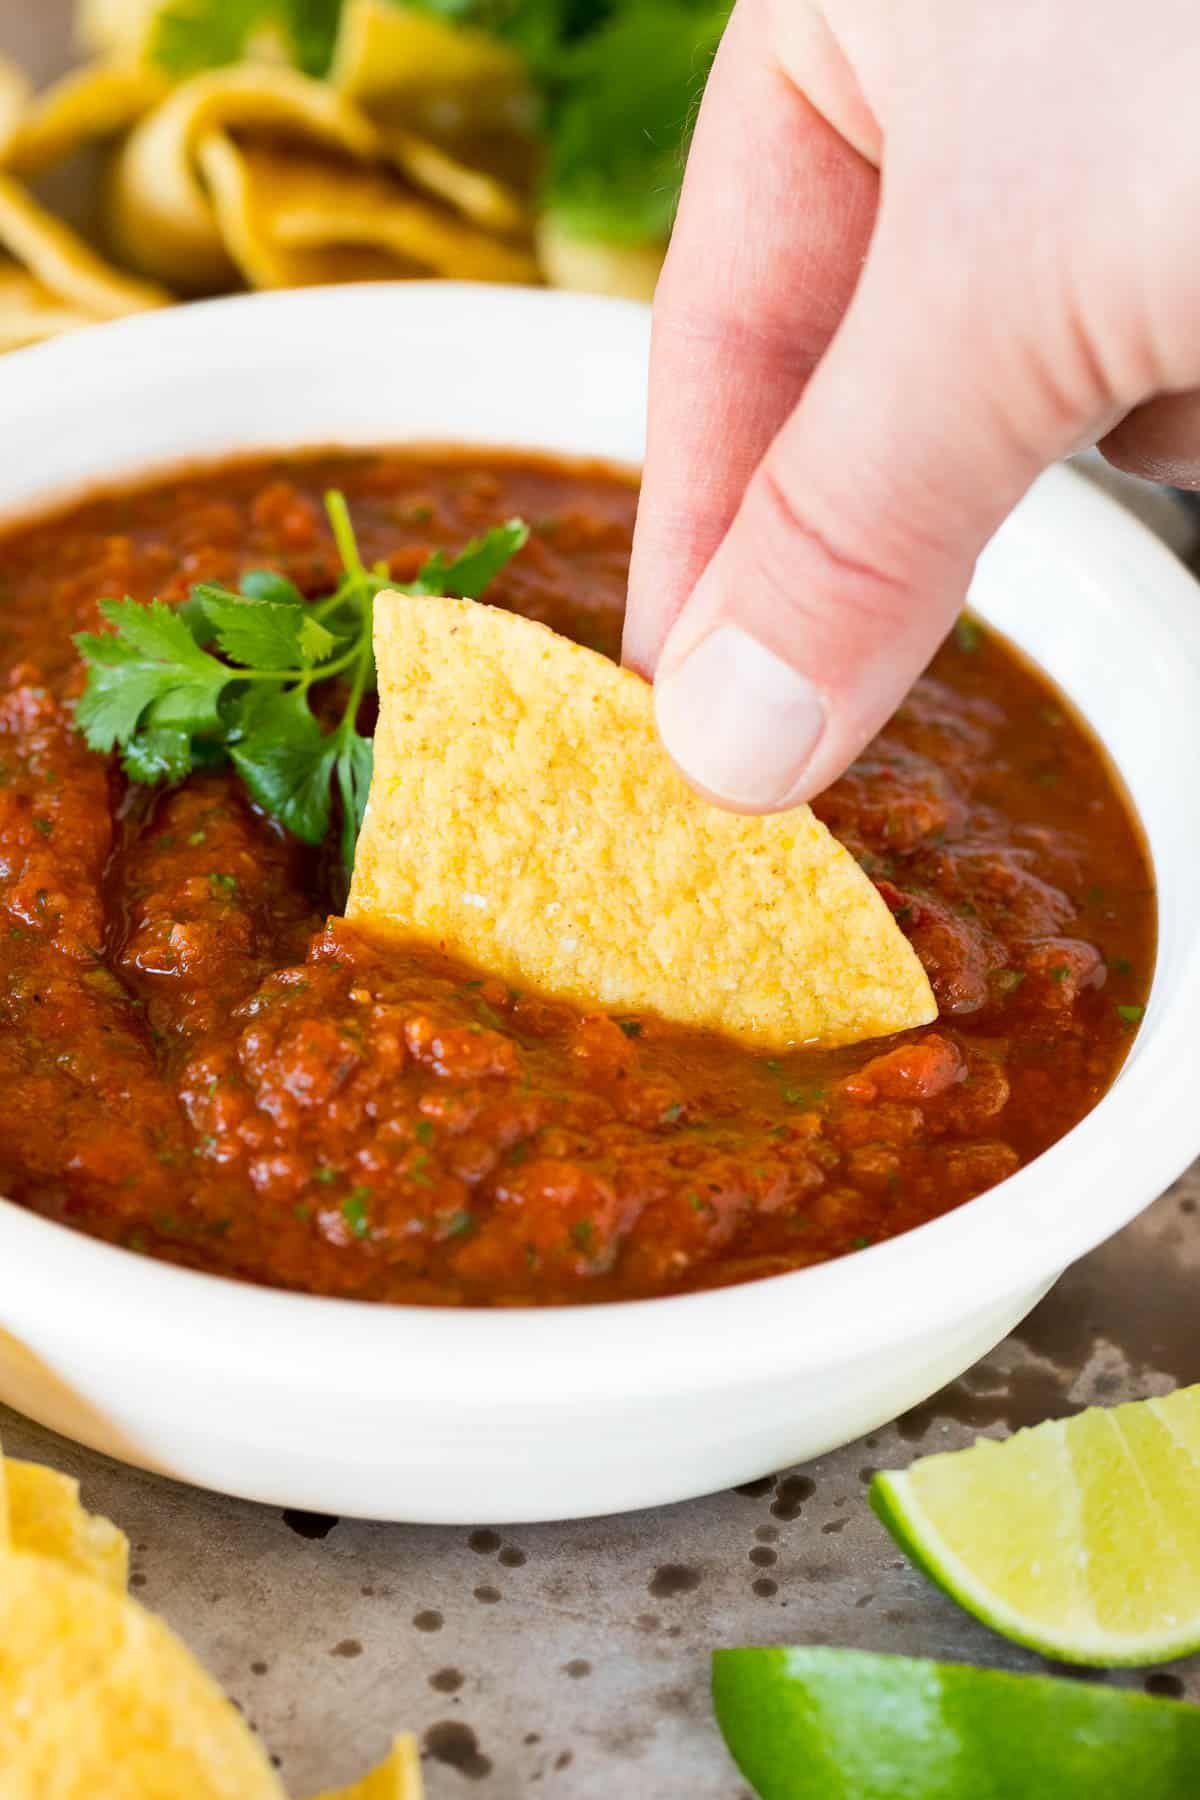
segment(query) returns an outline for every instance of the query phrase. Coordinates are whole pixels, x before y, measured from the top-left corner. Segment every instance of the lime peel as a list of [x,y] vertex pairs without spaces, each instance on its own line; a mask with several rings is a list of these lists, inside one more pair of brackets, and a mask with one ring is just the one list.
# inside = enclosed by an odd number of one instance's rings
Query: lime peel
[[1008,1639],[1061,1661],[1090,1666],[1149,1665],[1200,1650],[1200,1386],[1167,1396],[1079,1414],[1018,1432],[1005,1441],[979,1439],[971,1449],[921,1458],[905,1472],[882,1472],[871,1483],[870,1504],[905,1553],[935,1584],[979,1620]]
[[1132,1794],[1140,1800],[1173,1800],[1200,1792],[1200,1708],[1122,1690],[916,1659],[819,1648],[718,1650],[713,1657],[713,1696],[718,1721],[736,1763],[763,1800],[984,1800],[1109,1800]]

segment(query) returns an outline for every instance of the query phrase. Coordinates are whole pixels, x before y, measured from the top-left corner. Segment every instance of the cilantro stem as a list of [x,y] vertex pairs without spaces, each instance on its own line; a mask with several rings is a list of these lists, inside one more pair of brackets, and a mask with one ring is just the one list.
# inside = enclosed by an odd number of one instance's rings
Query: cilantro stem
[[363,563],[345,496],[340,490],[328,490],[324,496],[324,502],[340,558],[347,574],[361,581],[367,580],[367,572]]
[[374,667],[373,636],[374,595],[368,586],[363,595],[363,633],[359,644],[352,654],[358,665],[354,675],[342,719],[337,729],[339,737],[343,741],[356,729],[358,712]]

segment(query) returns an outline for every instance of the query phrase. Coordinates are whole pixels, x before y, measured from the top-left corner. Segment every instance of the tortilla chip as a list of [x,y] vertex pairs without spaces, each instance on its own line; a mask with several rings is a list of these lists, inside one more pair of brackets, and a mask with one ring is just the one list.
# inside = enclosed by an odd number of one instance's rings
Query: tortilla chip
[[306,285],[315,281],[372,278],[355,273],[354,256],[372,258],[376,275],[386,278],[436,275],[476,280],[523,282],[537,279],[537,269],[531,255],[479,230],[417,196],[387,172],[315,156],[235,143],[226,133],[213,133],[199,145],[196,158],[206,179],[223,237],[249,284],[264,288]]
[[96,54],[114,54],[136,59],[144,53],[152,24],[158,12],[162,10],[163,0],[77,0],[74,35],[83,49]]
[[381,709],[375,740],[375,774],[356,859],[347,917],[379,929],[434,944],[510,981],[607,1011],[656,1013],[664,1019],[719,1030],[765,1048],[850,1043],[928,1023],[937,1011],[925,972],[876,890],[851,857],[806,807],[776,817],[740,817],[708,805],[686,785],[657,740],[650,687],[634,674],[526,619],[471,602],[387,595],[377,601],[375,630]]
[[450,206],[479,226],[501,234],[527,236],[532,229],[532,212],[514,187],[486,170],[469,165],[436,143],[395,126],[382,126],[379,133],[387,155],[414,185]]
[[580,238],[565,228],[551,214],[541,218],[536,231],[536,248],[544,276],[550,286],[562,289],[649,302],[653,300],[666,252],[665,243],[623,244]]
[[141,271],[190,292],[214,291],[237,282],[237,263],[223,237],[216,210],[197,169],[198,147],[216,133],[234,130],[275,137],[355,158],[372,158],[380,147],[371,121],[325,84],[283,67],[250,63],[196,76],[179,87],[134,129],[121,151],[114,170],[110,201],[112,234],[122,256]]
[[14,63],[0,55],[0,159],[5,158],[30,97],[30,86],[24,72]]
[[2,81],[0,85],[0,159],[10,168],[24,174],[37,173],[68,156],[85,143],[120,135],[143,117],[167,94],[170,84],[164,73],[144,65],[100,62],[72,72],[37,96],[21,113],[4,146]]
[[63,304],[61,300],[24,271],[0,256],[0,353],[23,348],[96,322],[91,315]]
[[35,1553],[59,1562],[119,1593],[125,1591],[128,1576],[129,1544],[124,1534],[104,1516],[89,1513],[80,1502],[78,1481],[42,1465],[0,1457],[0,1550]]
[[283,1789],[247,1726],[195,1659],[163,1623],[126,1595],[117,1595],[86,1576],[40,1555],[14,1553],[0,1558],[0,1788],[5,1794],[61,1800],[256,1800],[284,1800]]
[[342,93],[389,119],[436,125],[440,134],[489,125],[531,130],[536,121],[536,105],[527,66],[520,55],[487,32],[396,0],[345,0],[329,80]]
[[423,1786],[419,1755],[415,1738],[409,1734],[396,1738],[389,1756],[365,1777],[348,1788],[324,1791],[313,1800],[422,1800]]
[[[0,173],[0,348],[16,348],[88,323],[119,317],[168,304],[171,297],[162,289],[118,272],[103,260],[65,223],[47,211],[9,176]],[[5,251],[12,261],[2,261]]]

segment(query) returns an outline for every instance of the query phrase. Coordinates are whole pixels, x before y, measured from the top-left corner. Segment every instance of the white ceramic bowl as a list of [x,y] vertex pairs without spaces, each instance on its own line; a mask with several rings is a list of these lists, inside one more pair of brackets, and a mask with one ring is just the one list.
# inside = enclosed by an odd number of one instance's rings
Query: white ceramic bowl
[[[1194,1044],[1200,996],[1200,607],[1192,580],[1144,529],[1070,472],[1051,472],[985,554],[972,598],[981,613],[1034,655],[1093,720],[1125,777],[1150,839],[1162,895],[1159,962],[1147,1018],[1115,1088],[1068,1138],[992,1192],[896,1240],[815,1269],[689,1298],[548,1311],[462,1312],[374,1306],[275,1293],[171,1268],[98,1244],[0,1201],[0,1397],[50,1426],[128,1461],[245,1497],[338,1513],[435,1522],[514,1521],[621,1510],[681,1498],[760,1475],[853,1439],[928,1395],[1005,1336],[1068,1264],[1132,1218],[1200,1151]],[[34,511],[56,497],[182,462],[260,447],[423,441],[529,446],[637,461],[642,435],[648,316],[636,306],[527,291],[408,285],[222,301],[106,327],[0,362],[0,514]]]

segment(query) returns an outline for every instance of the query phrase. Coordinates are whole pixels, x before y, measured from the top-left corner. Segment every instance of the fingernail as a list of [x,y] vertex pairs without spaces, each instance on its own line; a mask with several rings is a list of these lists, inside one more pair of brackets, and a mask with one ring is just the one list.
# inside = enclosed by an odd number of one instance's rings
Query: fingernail
[[657,726],[669,754],[690,779],[720,802],[741,810],[774,810],[790,804],[826,723],[824,707],[816,690],[806,678],[750,634],[734,624],[722,624],[695,645],[675,667],[659,677],[655,687]]

